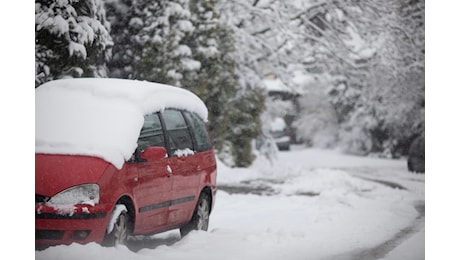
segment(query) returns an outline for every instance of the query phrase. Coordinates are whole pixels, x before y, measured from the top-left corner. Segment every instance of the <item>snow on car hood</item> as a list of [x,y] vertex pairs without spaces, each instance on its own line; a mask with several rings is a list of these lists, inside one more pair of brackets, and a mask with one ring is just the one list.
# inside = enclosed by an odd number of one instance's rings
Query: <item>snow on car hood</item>
[[142,81],[100,78],[86,78],[82,79],[64,79],[52,81],[44,84],[37,88],[35,92],[35,153],[54,154],[85,155],[99,157],[111,163],[119,169],[123,166],[124,161],[129,159],[137,146],[138,135],[143,125],[144,115],[168,108],[184,109],[196,113],[206,122],[208,114],[208,110],[202,100],[192,93],[184,89],[161,84]]

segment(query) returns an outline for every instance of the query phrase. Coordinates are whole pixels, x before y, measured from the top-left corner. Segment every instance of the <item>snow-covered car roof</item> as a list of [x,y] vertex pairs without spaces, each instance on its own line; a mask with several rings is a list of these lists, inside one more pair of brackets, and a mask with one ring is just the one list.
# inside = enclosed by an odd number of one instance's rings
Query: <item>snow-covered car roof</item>
[[85,155],[99,157],[111,163],[117,168],[121,168],[125,160],[130,158],[137,146],[138,135],[143,125],[144,115],[168,108],[182,109],[194,112],[206,122],[207,121],[208,111],[201,99],[191,92],[177,87],[143,81],[100,78],[83,78],[79,79],[64,79],[48,82],[35,89],[35,153],[56,154]]

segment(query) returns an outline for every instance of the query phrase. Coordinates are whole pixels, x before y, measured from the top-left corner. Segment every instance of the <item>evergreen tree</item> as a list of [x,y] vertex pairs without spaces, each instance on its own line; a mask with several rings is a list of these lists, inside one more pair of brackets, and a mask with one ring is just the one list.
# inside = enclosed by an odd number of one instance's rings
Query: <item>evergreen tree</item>
[[226,140],[230,141],[225,143],[228,147],[223,147],[223,151],[230,151],[233,159],[233,166],[240,167],[246,167],[250,166],[255,158],[252,150],[253,148],[252,143],[261,133],[261,125],[260,116],[264,110],[265,96],[265,92],[259,88],[248,88],[243,91],[239,90],[237,96],[232,99],[227,106],[230,124],[231,125],[226,134]]
[[229,56],[234,50],[233,42],[231,32],[226,28],[220,25],[214,6],[217,1],[212,1],[192,0],[190,3],[190,9],[192,13],[192,22],[195,29],[187,41],[192,50],[193,58],[200,62],[201,66],[199,70],[186,74],[182,85],[202,98],[207,106],[209,111],[209,129],[213,138],[216,149],[221,150],[225,139],[227,130],[231,128],[227,113],[228,102],[236,93],[236,81],[234,72],[235,64],[234,60]]
[[210,132],[213,137],[215,147],[219,152],[218,156],[230,166],[246,167],[252,163],[253,159],[251,143],[260,133],[260,122],[259,118],[263,105],[263,98],[258,91],[248,91],[239,84],[236,68],[234,33],[226,26],[221,23],[216,8],[217,0],[206,1],[202,0],[190,0],[190,10],[192,14],[192,22],[195,28],[187,42],[192,49],[193,59],[199,61],[201,65],[199,70],[185,74],[182,85],[195,93],[203,99],[209,110]]
[[192,52],[186,41],[187,37],[194,29],[190,19],[191,15],[188,6],[188,0],[161,0],[157,1],[139,0],[120,0],[115,2],[108,2],[107,7],[111,20],[114,26],[113,31],[115,41],[114,54],[114,59],[110,65],[111,71],[115,77],[138,79],[180,86],[185,73],[199,69],[200,63],[192,59]]
[[111,55],[112,40],[109,34],[109,24],[106,19],[104,6],[100,0],[89,0],[85,1],[73,0],[49,1],[51,0],[36,0],[35,11],[35,45],[36,53],[35,57],[36,77],[36,87],[45,82],[55,79],[66,77],[107,77],[107,72],[106,65]]
[[135,59],[135,47],[140,48],[142,47],[135,45],[131,36],[139,33],[141,27],[138,19],[131,20],[134,14],[134,4],[137,0],[105,0],[105,5],[107,16],[107,20],[110,22],[111,34],[114,44],[112,50],[112,59],[108,62],[109,76],[113,78],[121,78],[126,79],[131,78],[134,69],[133,66]]

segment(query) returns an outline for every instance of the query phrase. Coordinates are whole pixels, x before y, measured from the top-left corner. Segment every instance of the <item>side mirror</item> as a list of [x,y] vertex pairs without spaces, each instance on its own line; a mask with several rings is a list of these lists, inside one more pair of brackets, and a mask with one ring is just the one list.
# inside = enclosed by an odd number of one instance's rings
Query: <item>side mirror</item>
[[149,161],[157,161],[166,157],[167,153],[166,149],[163,147],[158,147],[154,146],[156,147],[148,147],[143,150],[140,154],[140,159],[143,159]]

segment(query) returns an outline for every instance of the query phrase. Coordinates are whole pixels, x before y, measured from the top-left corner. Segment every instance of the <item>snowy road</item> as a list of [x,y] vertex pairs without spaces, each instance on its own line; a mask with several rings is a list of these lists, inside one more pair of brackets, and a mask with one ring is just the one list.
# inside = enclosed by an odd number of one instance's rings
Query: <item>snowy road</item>
[[272,163],[259,159],[248,169],[231,169],[219,164],[218,185],[219,189],[208,232],[194,232],[182,240],[177,230],[149,237],[137,237],[130,241],[130,247],[104,248],[96,244],[59,246],[36,252],[36,259],[148,259],[265,259],[344,259],[383,259],[387,260],[404,259],[424,259],[424,241],[425,219],[424,214],[425,176],[407,172],[404,160],[386,160],[342,155],[336,152],[296,147],[293,151],[280,153],[279,158]]

